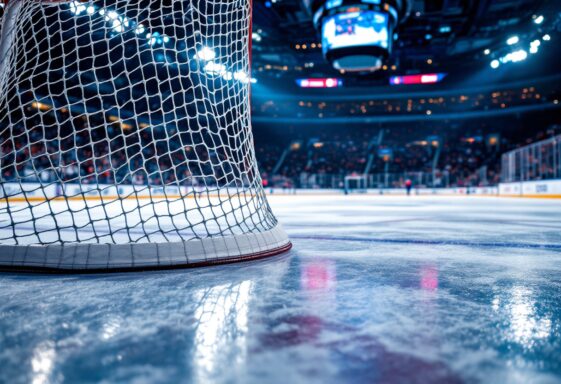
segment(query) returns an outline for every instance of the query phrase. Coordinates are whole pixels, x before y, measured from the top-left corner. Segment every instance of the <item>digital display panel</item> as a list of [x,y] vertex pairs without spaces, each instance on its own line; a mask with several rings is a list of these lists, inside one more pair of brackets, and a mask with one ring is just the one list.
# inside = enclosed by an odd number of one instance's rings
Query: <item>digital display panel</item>
[[361,11],[342,13],[331,16],[325,18],[322,29],[322,45],[324,53],[334,49],[349,47],[364,46],[377,46],[383,48],[388,49],[389,45],[388,14],[372,11]]
[[431,73],[429,74],[406,75],[404,76],[394,76],[390,77],[390,85],[398,85],[421,84],[430,84],[440,82],[446,75],[446,73]]
[[303,88],[331,88],[340,87],[343,85],[343,81],[341,79],[333,78],[307,78],[305,79],[297,79],[296,81],[299,86]]

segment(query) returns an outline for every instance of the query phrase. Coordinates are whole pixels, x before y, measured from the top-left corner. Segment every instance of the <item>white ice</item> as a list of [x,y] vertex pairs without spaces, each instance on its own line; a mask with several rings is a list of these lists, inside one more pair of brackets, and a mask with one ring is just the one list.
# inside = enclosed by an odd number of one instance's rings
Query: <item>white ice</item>
[[176,271],[73,276],[0,274],[0,382],[73,382],[94,381],[117,382],[261,383],[484,382],[561,382],[561,200],[546,200],[475,197],[398,197],[353,195],[349,196],[271,196],[271,206],[293,241],[294,249],[287,254],[255,262]]

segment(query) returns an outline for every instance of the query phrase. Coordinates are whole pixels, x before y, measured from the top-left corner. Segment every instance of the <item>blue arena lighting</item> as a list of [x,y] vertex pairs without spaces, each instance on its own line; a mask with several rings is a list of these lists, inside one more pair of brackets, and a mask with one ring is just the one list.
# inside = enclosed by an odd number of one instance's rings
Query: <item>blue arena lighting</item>
[[75,15],[79,15],[83,12],[87,11],[87,7],[79,2],[77,1],[72,1],[74,2],[70,3],[70,8],[71,12],[75,14]]
[[206,47],[202,47],[196,54],[196,57],[200,60],[206,61],[210,61],[212,60],[216,57],[216,53],[215,52],[212,48],[208,47],[204,46]]
[[506,42],[509,45],[513,45],[518,43],[519,41],[519,37],[515,35],[508,38]]
[[[142,24],[121,15],[116,10],[108,10],[100,7],[98,11],[96,7],[92,5],[87,6],[77,1],[71,1],[69,5],[70,10],[74,15],[78,16],[83,13],[93,16],[96,12],[108,22],[112,32],[111,36],[128,31],[133,31],[137,36],[146,33],[146,27]],[[212,48],[204,46],[194,55],[198,59],[207,62],[203,70],[210,75],[220,76],[228,81],[235,80],[245,84],[253,83],[257,83],[257,79],[251,77],[245,72],[240,70],[235,72],[227,71],[225,65],[214,61],[216,54]],[[148,45],[152,46],[170,43],[173,39],[166,35],[162,35],[158,32],[152,32],[145,35]],[[158,53],[155,57],[157,62],[167,63],[167,56]],[[259,41],[263,38],[257,31],[251,36],[254,40]]]
[[544,19],[544,16],[542,15],[537,16],[534,20],[534,23],[539,25],[539,24],[543,23]]

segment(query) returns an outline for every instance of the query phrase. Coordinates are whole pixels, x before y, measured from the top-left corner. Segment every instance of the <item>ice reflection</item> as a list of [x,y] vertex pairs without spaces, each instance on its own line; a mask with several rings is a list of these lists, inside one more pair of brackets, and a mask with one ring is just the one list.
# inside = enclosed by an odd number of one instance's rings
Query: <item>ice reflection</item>
[[420,273],[421,277],[420,284],[421,288],[426,291],[433,291],[437,290],[438,286],[438,268],[434,265],[426,265],[421,268]]
[[244,281],[236,285],[222,285],[196,292],[195,298],[200,302],[195,311],[195,316],[198,320],[194,343],[195,351],[193,358],[193,364],[198,382],[207,382],[219,373],[223,373],[226,366],[230,372],[235,371],[236,366],[244,365],[247,355],[248,307],[253,281]]
[[54,342],[50,341],[45,341],[37,346],[34,350],[31,361],[32,371],[32,384],[39,384],[51,382],[50,377],[54,365],[54,361],[56,354]]
[[[548,337],[551,333],[552,322],[550,318],[545,316],[540,317],[536,312],[536,302],[533,296],[532,290],[526,287],[518,286],[511,291],[511,296],[504,305],[510,316],[510,323],[508,336],[515,341],[529,348],[533,347],[536,339],[542,339]],[[496,297],[493,301],[493,307],[495,310],[500,308],[500,299]]]
[[336,272],[334,263],[328,260],[317,260],[310,262],[302,262],[301,271],[301,286],[306,291],[322,291],[329,290],[335,287],[336,283]]
[[103,340],[108,340],[114,337],[117,333],[120,327],[120,319],[115,317],[107,320],[103,325],[102,332],[101,336]]

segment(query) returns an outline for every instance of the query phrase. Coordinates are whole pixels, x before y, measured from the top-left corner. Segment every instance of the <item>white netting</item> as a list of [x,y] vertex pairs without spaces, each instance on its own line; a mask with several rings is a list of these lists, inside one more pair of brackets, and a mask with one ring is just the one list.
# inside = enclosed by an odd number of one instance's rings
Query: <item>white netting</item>
[[[51,2],[32,0],[12,0],[5,10],[0,29],[0,166],[1,170],[0,207],[0,264],[70,268],[102,268],[184,264],[261,255],[290,247],[267,203],[256,166],[250,125],[249,92],[250,0],[183,1],[129,0],[123,1]],[[152,248],[154,255],[143,254]]]

